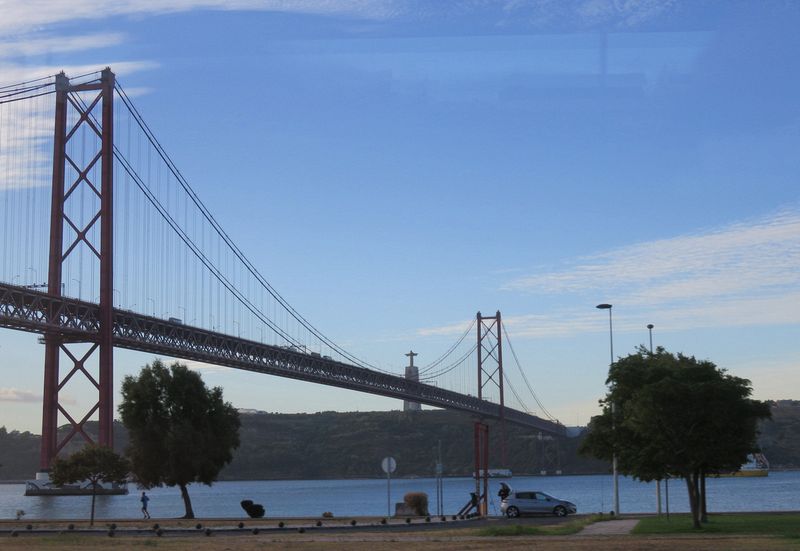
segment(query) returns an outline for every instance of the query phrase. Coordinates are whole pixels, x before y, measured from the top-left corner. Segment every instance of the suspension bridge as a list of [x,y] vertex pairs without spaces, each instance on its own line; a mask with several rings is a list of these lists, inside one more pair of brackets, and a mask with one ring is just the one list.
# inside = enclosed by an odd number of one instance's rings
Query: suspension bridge
[[[0,240],[0,327],[40,334],[45,348],[44,365],[41,467],[44,471],[73,437],[111,446],[113,422],[113,348],[118,347],[370,393],[473,414],[478,418],[516,423],[547,434],[563,435],[565,429],[539,404],[540,416],[528,407],[503,366],[503,343],[509,347],[524,385],[535,401],[539,402],[511,346],[499,312],[489,317],[478,314],[453,346],[411,378],[379,368],[351,354],[320,331],[285,300],[227,234],[175,164],[110,69],[72,77],[61,74],[0,87],[0,205],[4,235]],[[60,396],[81,377],[97,396],[96,403],[79,412]],[[483,464],[478,451],[486,446],[485,435],[476,427],[476,467]],[[88,434],[86,422],[98,420],[99,434]],[[59,440],[58,426],[68,424],[72,429]]]

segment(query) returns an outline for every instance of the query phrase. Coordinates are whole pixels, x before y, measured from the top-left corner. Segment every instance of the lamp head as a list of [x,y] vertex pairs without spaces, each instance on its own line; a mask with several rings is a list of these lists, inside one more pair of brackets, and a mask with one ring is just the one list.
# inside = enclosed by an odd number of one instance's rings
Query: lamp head
[[604,304],[598,304],[596,307],[596,308],[601,309],[611,309],[612,307],[612,305],[603,303]]
[[646,327],[651,330],[652,328],[653,330],[654,326],[653,324],[647,324],[647,326]]

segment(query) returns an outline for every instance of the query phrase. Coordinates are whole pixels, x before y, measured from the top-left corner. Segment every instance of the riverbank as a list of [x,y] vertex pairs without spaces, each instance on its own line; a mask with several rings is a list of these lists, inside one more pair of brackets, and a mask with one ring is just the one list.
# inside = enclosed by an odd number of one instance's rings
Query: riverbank
[[[175,550],[209,551],[213,549],[232,548],[245,550],[268,549],[290,549],[300,551],[363,549],[382,551],[401,549],[456,551],[471,549],[537,550],[635,550],[662,551],[680,548],[704,551],[721,549],[762,551],[797,549],[798,539],[772,534],[750,534],[695,532],[679,534],[640,535],[634,528],[639,519],[633,516],[606,522],[589,522],[599,518],[579,515],[568,519],[537,517],[510,520],[498,518],[453,521],[449,520],[417,518],[408,523],[401,519],[392,519],[383,525],[379,517],[365,517],[354,519],[251,519],[233,522],[229,519],[154,519],[148,522],[127,520],[97,522],[93,529],[85,522],[42,521],[33,523],[21,521],[0,521],[0,545],[5,551],[38,548],[77,551],[87,549],[154,547],[170,551]],[[557,530],[576,522],[587,527],[571,535],[485,536],[487,528],[506,526],[538,527],[542,530]],[[771,514],[715,515],[713,519],[745,517],[768,520]],[[786,523],[800,523],[800,513],[782,514]],[[689,519],[676,516],[673,520],[679,527]]]

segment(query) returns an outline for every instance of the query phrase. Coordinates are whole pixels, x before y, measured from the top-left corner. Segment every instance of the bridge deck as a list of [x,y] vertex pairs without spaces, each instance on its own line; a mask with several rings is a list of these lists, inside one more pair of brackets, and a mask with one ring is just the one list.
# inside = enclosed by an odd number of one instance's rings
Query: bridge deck
[[[417,402],[432,406],[469,412],[482,417],[499,419],[502,413],[499,404],[422,383],[283,347],[264,344],[128,311],[114,309],[114,345],[119,347],[306,381]],[[99,305],[72,298],[53,296],[30,289],[0,283],[0,327],[43,334],[47,338],[78,342],[94,342],[98,339],[99,319]],[[556,435],[563,435],[565,431],[562,425],[507,407],[502,414],[507,421]]]

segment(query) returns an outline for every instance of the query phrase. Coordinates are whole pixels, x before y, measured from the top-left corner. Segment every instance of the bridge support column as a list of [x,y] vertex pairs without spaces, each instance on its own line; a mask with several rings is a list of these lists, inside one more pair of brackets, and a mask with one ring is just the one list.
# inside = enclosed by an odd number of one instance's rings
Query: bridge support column
[[[91,341],[87,352],[76,352],[70,348],[58,329],[60,324],[54,307],[50,315],[49,326],[44,338],[45,348],[42,431],[40,469],[46,472],[58,454],[73,437],[79,434],[88,442],[94,443],[94,439],[84,430],[85,425],[97,412],[99,428],[96,439],[99,444],[113,447],[113,152],[113,100],[115,76],[110,69],[104,69],[99,82],[73,85],[63,73],[56,77],[56,98],[48,273],[48,294],[57,297],[62,295],[64,266],[73,252],[80,247],[95,257],[99,273],[99,288],[91,290],[98,292],[100,312],[97,337]],[[81,418],[75,418],[70,415],[59,399],[60,390],[79,372],[98,390],[98,400]],[[79,145],[73,148],[77,153],[68,154],[68,143],[74,138],[76,142],[87,135],[100,140],[99,152],[84,157]],[[82,218],[77,214],[82,210],[66,203],[78,201],[81,194],[75,192],[81,185],[88,188],[89,203],[80,205],[85,210],[97,209],[93,217]],[[63,439],[58,438],[59,413],[63,416],[73,427]],[[73,367],[64,378],[60,378],[60,361],[62,353],[72,361]],[[98,377],[93,377],[87,369],[87,360],[96,353],[98,365]],[[96,232],[99,225],[99,243],[91,242]],[[94,116],[99,104],[100,116]]]
[[[48,282],[48,294],[61,296],[63,224],[64,184],[67,111],[67,97],[69,81],[63,73],[56,76],[56,97],[52,188],[51,197],[51,207]],[[59,363],[60,351],[60,339],[56,330],[52,329],[45,334],[45,352],[42,427],[42,434],[40,454],[40,470],[48,470],[56,453],[57,441]]]
[[502,331],[501,314],[498,310],[494,316],[482,316],[480,312],[477,313],[477,348],[478,370],[478,399],[484,399],[484,389],[488,386],[496,386],[498,390],[500,438],[500,458],[502,467],[507,468],[507,457],[505,425],[504,383],[502,349]]
[[474,443],[475,465],[474,478],[475,476],[475,493],[478,498],[477,511],[480,516],[487,516],[488,512],[488,489],[489,467],[489,426],[477,420],[474,424]]

